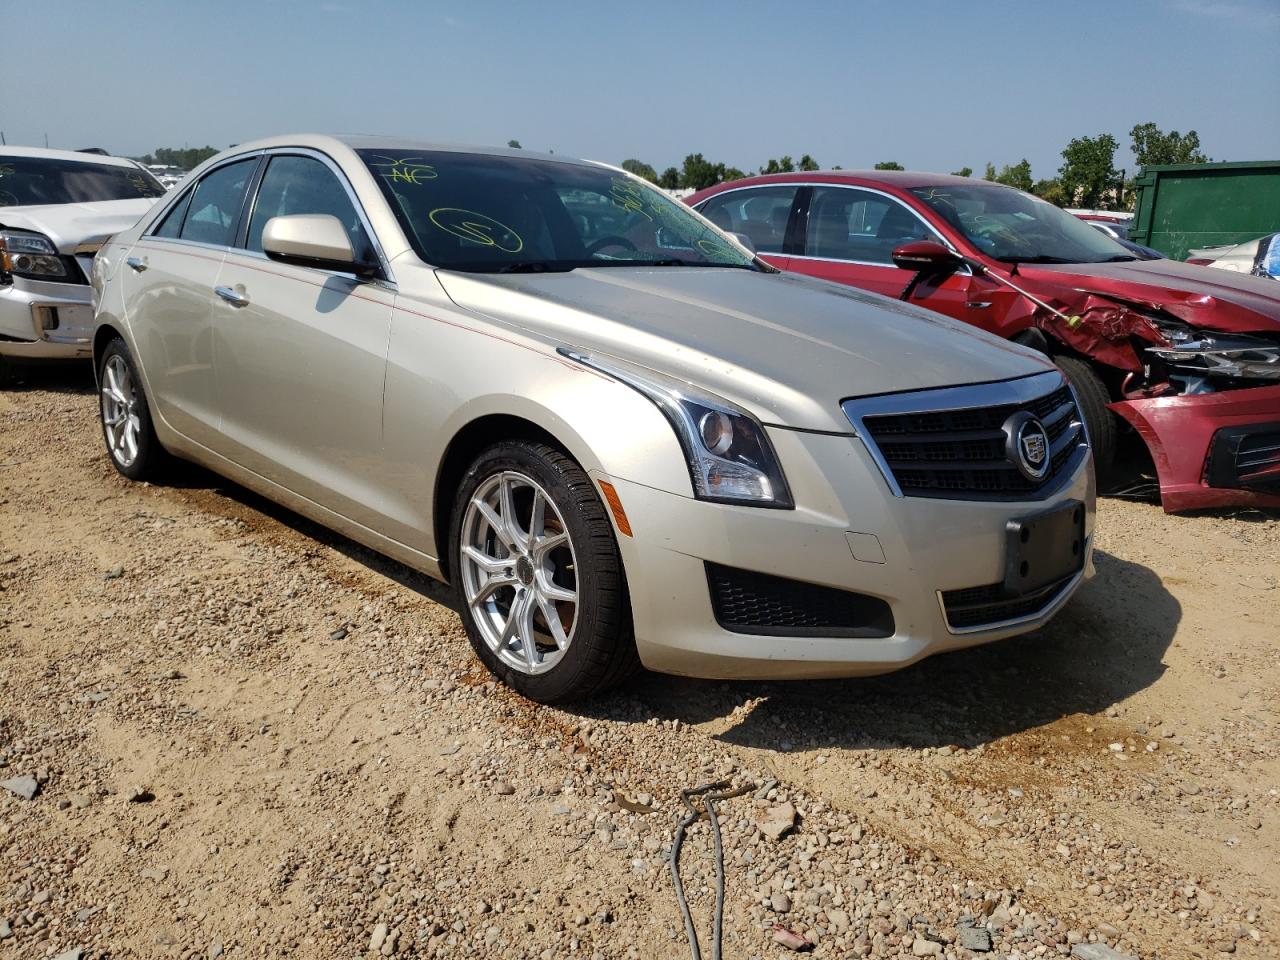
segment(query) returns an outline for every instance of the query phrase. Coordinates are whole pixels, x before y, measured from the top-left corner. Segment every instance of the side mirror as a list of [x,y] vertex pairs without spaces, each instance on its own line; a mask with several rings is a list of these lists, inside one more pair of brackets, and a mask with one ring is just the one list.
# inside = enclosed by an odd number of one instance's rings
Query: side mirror
[[326,214],[298,214],[270,218],[264,227],[262,237],[262,248],[268,258],[279,262],[320,269],[348,272],[361,276],[370,276],[377,272],[377,264],[356,260],[347,231],[336,217]]
[[961,257],[937,241],[929,240],[922,240],[905,243],[892,251],[892,260],[897,267],[923,274],[932,275],[951,273],[960,267],[963,262]]
[[729,235],[750,252],[754,254],[757,252],[756,246],[750,237],[744,233],[729,231]]

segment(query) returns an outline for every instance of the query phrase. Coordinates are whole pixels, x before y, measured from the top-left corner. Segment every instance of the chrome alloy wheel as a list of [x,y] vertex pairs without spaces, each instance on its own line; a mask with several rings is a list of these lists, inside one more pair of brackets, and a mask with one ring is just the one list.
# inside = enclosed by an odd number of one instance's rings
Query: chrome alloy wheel
[[101,388],[101,412],[109,449],[113,458],[123,467],[130,467],[138,457],[140,436],[142,427],[138,412],[140,400],[133,376],[123,356],[113,353],[104,364]]
[[503,471],[484,480],[468,503],[461,528],[460,571],[465,598],[486,645],[509,667],[531,676],[549,671],[558,663],[572,642],[577,618],[578,589],[576,557],[568,529],[554,503],[533,479],[517,471]]

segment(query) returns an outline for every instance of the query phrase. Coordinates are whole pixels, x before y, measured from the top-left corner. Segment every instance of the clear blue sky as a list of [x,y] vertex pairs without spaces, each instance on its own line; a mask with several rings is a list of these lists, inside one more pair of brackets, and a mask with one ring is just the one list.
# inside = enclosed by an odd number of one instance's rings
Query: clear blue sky
[[1214,160],[1280,159],[1280,0],[1095,0],[788,2],[564,2],[289,0],[105,3],[94,0],[0,0],[0,127],[10,142],[76,148],[96,144],[118,153],[139,155],[159,146],[225,146],[264,135],[302,131],[388,133],[450,142],[500,144],[515,137],[527,148],[617,162],[635,156],[661,169],[693,152],[749,170],[784,152],[854,169],[892,158],[911,168],[942,171],[1029,159],[1037,178],[1055,175],[1062,148],[1071,137],[1111,131],[1122,143],[1116,165],[1129,167],[1128,130],[1138,122],[1197,132]]

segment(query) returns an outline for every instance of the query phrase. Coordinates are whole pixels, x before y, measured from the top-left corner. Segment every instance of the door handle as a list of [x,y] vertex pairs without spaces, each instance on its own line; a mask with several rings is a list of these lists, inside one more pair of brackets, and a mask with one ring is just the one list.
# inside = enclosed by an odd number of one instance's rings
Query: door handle
[[233,288],[225,286],[216,286],[213,291],[221,298],[236,307],[244,307],[250,303],[248,296],[238,292]]
[[147,262],[142,258],[131,256],[126,259],[127,265],[137,272],[141,272],[146,270],[148,266]]

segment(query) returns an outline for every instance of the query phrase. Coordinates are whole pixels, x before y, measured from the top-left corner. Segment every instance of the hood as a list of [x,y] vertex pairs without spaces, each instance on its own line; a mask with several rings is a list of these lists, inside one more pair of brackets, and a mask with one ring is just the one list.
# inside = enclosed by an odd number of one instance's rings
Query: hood
[[1169,260],[1154,260],[1097,264],[1030,265],[1019,266],[1019,275],[1026,279],[1039,279],[1141,306],[1160,309],[1192,325],[1223,332],[1242,333],[1280,333],[1280,286],[1274,280],[1205,266]]
[[663,268],[615,267],[533,275],[437,273],[449,296],[460,306],[523,328],[554,343],[627,360],[695,384],[740,405],[767,423],[804,429],[850,432],[839,403],[851,397],[1011,379],[1052,369],[1043,356],[965,324],[873,294],[800,276],[720,268]]
[[48,237],[62,254],[73,254],[77,244],[106,237],[129,229],[151,208],[157,198],[130,199],[49,205],[4,207],[0,208],[0,226],[38,232]]

